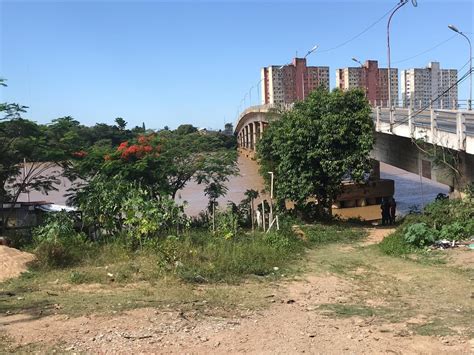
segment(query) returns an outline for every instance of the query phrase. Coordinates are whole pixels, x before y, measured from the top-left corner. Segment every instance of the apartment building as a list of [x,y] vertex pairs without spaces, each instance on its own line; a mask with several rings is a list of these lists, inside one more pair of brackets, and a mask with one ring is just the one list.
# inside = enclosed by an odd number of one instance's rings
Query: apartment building
[[440,62],[430,62],[426,68],[414,68],[402,71],[401,75],[402,95],[402,102],[404,107],[423,108],[456,109],[458,105],[457,70],[455,69],[440,69]]
[[329,90],[329,67],[323,66],[306,66],[306,58],[294,58],[290,64],[286,65],[275,65],[262,68],[261,73],[262,104],[278,104],[276,105],[290,104],[305,99],[309,93],[319,87]]
[[[379,68],[377,60],[367,60],[364,64],[359,67],[349,67],[336,70],[336,87],[345,90],[356,88],[361,88],[365,93],[367,98],[371,105],[375,106],[388,107],[389,105],[389,97],[388,86],[389,88],[388,72],[388,68]],[[391,87],[392,105],[397,106],[399,98],[398,68],[391,68]]]

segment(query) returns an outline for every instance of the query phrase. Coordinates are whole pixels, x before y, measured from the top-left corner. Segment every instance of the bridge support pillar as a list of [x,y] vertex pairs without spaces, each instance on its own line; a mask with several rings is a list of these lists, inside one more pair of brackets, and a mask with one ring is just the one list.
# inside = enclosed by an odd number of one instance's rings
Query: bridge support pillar
[[249,127],[247,124],[245,127],[245,148],[248,149],[249,149],[250,142],[249,135]]
[[252,125],[252,136],[253,144],[252,148],[255,152],[256,150],[256,136],[257,138],[256,131],[257,126],[256,122],[253,122]]
[[264,127],[264,123],[261,121],[259,122],[260,128],[260,133],[259,131],[260,136],[260,140],[262,138],[263,134]]

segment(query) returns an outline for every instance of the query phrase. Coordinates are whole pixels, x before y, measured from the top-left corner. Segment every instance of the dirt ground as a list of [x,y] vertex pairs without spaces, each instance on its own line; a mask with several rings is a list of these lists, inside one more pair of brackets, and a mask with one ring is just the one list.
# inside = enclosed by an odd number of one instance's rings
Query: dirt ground
[[23,272],[27,271],[27,264],[33,260],[34,256],[30,253],[22,252],[16,249],[1,245],[0,246],[0,282],[1,282],[10,278],[19,276]]
[[[364,273],[367,266],[356,267],[349,277],[343,277],[344,273],[330,273],[318,267],[319,250],[309,255],[308,262],[317,265],[295,279],[279,282],[268,288],[268,293],[262,296],[268,306],[258,309],[251,309],[220,316],[201,307],[184,311],[174,308],[142,308],[106,316],[93,314],[89,316],[71,317],[63,314],[41,317],[24,314],[0,315],[0,333],[6,336],[17,346],[39,346],[40,351],[54,349],[64,352],[125,353],[217,353],[283,354],[304,353],[337,354],[343,353],[384,354],[465,354],[474,353],[474,340],[469,338],[462,326],[457,334],[431,336],[416,334],[414,327],[434,324],[432,316],[424,313],[423,307],[411,318],[401,320],[394,316],[389,320],[376,314],[364,313],[367,308],[349,308],[356,298],[364,304],[383,309],[387,304],[383,295],[386,290],[361,290],[356,278]],[[369,248],[390,233],[391,229],[373,229],[361,248]],[[346,316],[336,317],[324,312],[325,307],[329,310],[345,310]],[[393,275],[400,280],[416,276],[403,274],[402,269],[399,275]],[[452,311],[468,312],[473,308]]]

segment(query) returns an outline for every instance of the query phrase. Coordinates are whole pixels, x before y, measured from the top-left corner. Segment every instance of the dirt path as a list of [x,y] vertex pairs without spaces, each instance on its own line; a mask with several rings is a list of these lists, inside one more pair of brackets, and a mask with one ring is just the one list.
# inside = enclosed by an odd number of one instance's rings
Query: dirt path
[[366,239],[362,242],[362,245],[366,245],[377,244],[381,242],[384,238],[394,232],[395,232],[396,228],[386,227],[380,227],[376,228],[369,228],[367,229],[368,233],[368,235]]
[[20,251],[16,249],[0,245],[0,282],[1,282],[10,278],[19,276],[23,272],[27,271],[27,263],[31,262],[35,258],[32,254]]
[[[343,353],[378,354],[466,354],[474,351],[474,342],[460,335],[438,336],[422,336],[413,333],[411,326],[429,322],[422,313],[406,321],[389,321],[375,315],[365,315],[351,314],[347,317],[332,317],[324,312],[325,307],[342,307],[355,303],[354,298],[361,296],[355,293],[357,286],[353,278],[344,278],[332,273],[322,273],[309,270],[301,279],[279,283],[273,287],[269,293],[263,296],[268,304],[266,309],[242,311],[239,315],[219,317],[203,308],[185,312],[175,309],[162,309],[142,308],[111,316],[94,315],[70,318],[64,314],[35,319],[23,314],[0,316],[0,332],[13,339],[18,346],[38,343],[42,346],[55,347],[62,351],[112,353],[196,353],[200,354],[215,353],[221,354],[228,353],[278,354],[310,353],[339,354]],[[389,229],[371,229],[368,243],[375,243],[389,233]],[[372,290],[365,290],[364,304],[375,305],[384,303]],[[313,263],[315,256],[309,255],[309,262]]]

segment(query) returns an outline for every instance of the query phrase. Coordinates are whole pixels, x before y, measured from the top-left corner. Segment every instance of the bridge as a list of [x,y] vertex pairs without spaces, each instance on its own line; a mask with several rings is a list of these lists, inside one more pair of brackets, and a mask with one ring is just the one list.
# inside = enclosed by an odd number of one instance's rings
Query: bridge
[[[433,109],[421,110],[402,108],[389,109],[377,107],[372,109],[372,117],[374,121],[376,141],[371,156],[376,160],[423,176],[450,186],[454,190],[460,190],[469,183],[474,181],[474,111]],[[239,115],[235,128],[238,140],[238,146],[247,156],[253,156],[256,150],[256,146],[264,131],[270,122],[281,117],[281,111],[290,107],[281,108],[270,105],[250,106]],[[459,176],[455,177],[447,169],[433,163],[431,158],[417,146],[416,140],[422,140],[430,146],[444,148],[444,151],[457,156]]]

